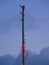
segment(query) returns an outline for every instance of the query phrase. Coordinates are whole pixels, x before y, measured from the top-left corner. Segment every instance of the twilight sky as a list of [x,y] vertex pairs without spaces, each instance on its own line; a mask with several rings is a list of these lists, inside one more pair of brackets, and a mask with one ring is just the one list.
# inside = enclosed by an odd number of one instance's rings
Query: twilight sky
[[21,8],[19,7],[20,3],[22,6],[24,3],[25,7],[25,38],[26,48],[34,52],[39,53],[42,48],[49,46],[49,0],[0,0],[0,54],[1,56],[7,54],[18,55],[18,54],[21,50],[21,43],[22,43],[21,39],[22,41],[21,37],[22,39],[21,34],[22,34],[21,31],[21,16],[20,11],[21,13]]

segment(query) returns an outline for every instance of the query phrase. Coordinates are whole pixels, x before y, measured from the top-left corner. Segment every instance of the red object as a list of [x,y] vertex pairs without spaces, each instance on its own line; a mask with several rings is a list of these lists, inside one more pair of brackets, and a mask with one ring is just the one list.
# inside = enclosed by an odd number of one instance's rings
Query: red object
[[25,50],[26,46],[24,45],[22,45],[22,65],[26,64],[25,63]]
[[22,45],[22,52],[24,52],[26,47],[25,45]]
[[22,45],[22,48],[26,48],[26,46],[24,45]]

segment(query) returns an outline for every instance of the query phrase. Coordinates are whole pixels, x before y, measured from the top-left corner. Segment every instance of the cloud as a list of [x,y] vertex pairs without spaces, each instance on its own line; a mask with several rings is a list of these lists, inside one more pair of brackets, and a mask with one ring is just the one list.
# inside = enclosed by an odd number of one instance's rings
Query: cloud
[[[35,65],[49,65],[49,57],[46,57],[49,56],[49,47],[45,48],[44,48],[40,51],[42,51],[42,54],[41,53],[38,55],[33,53],[29,51],[26,51],[27,56],[26,54],[25,56],[26,62],[26,65],[32,65],[30,64]],[[22,58],[21,53],[16,57],[14,58],[13,56],[9,55],[2,56],[2,58],[0,55],[0,65],[4,65],[2,64],[6,65],[10,64],[11,65],[20,65],[22,59],[21,56]],[[44,55],[43,54],[45,54],[46,52],[46,56]],[[47,53],[48,51],[48,55]]]
[[[43,55],[40,53],[39,55],[35,54],[36,55],[31,55],[29,52],[28,55],[25,57],[27,57],[26,60],[26,65],[49,65],[49,58],[47,56]],[[16,60],[15,63],[15,65],[19,65],[21,62],[21,56],[19,55]],[[49,51],[47,51],[44,53],[44,51],[43,51],[44,55],[46,52],[49,52]],[[46,50],[47,48],[45,49],[43,50]],[[48,46],[48,48],[48,50],[49,48]],[[29,54],[30,54],[30,55],[29,56]],[[48,54],[48,56],[49,56],[49,55]]]
[[[14,26],[15,21],[16,22],[16,19],[17,17],[16,17],[16,8],[15,8],[16,7],[15,0],[5,0],[5,1],[4,0],[0,0],[1,5],[0,5],[0,33],[8,32],[11,29],[12,26]],[[5,6],[4,3],[6,3]],[[2,3],[1,2],[2,2]],[[1,6],[2,5],[2,6]],[[4,5],[4,6],[3,5]]]
[[14,26],[14,22],[16,25],[16,16],[8,19],[3,20],[5,19],[3,19],[0,23],[0,33],[3,32],[7,32],[12,28],[10,27]]
[[40,55],[44,56],[45,57],[49,58],[49,46],[45,48],[44,48],[40,51]]
[[39,30],[43,25],[44,27],[44,23],[46,26],[46,28],[48,24],[49,26],[49,17],[41,17],[31,16],[27,15],[29,16],[26,16],[25,25],[26,25],[26,29],[30,29]]

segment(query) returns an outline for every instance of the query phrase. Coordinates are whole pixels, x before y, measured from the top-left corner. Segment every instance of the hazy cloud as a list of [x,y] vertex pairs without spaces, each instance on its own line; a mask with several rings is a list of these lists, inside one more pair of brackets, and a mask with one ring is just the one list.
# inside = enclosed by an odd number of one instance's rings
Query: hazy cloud
[[49,17],[41,17],[31,16],[27,16],[25,21],[26,29],[30,29],[39,30],[43,24],[43,27],[45,23],[46,27],[49,25]]

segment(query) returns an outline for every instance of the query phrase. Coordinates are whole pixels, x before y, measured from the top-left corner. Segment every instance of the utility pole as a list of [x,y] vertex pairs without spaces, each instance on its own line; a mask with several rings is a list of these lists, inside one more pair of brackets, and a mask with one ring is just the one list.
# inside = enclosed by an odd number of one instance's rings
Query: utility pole
[[24,12],[25,6],[20,6],[22,9],[22,14],[21,12],[22,16],[22,65],[25,65],[25,47],[24,36]]

